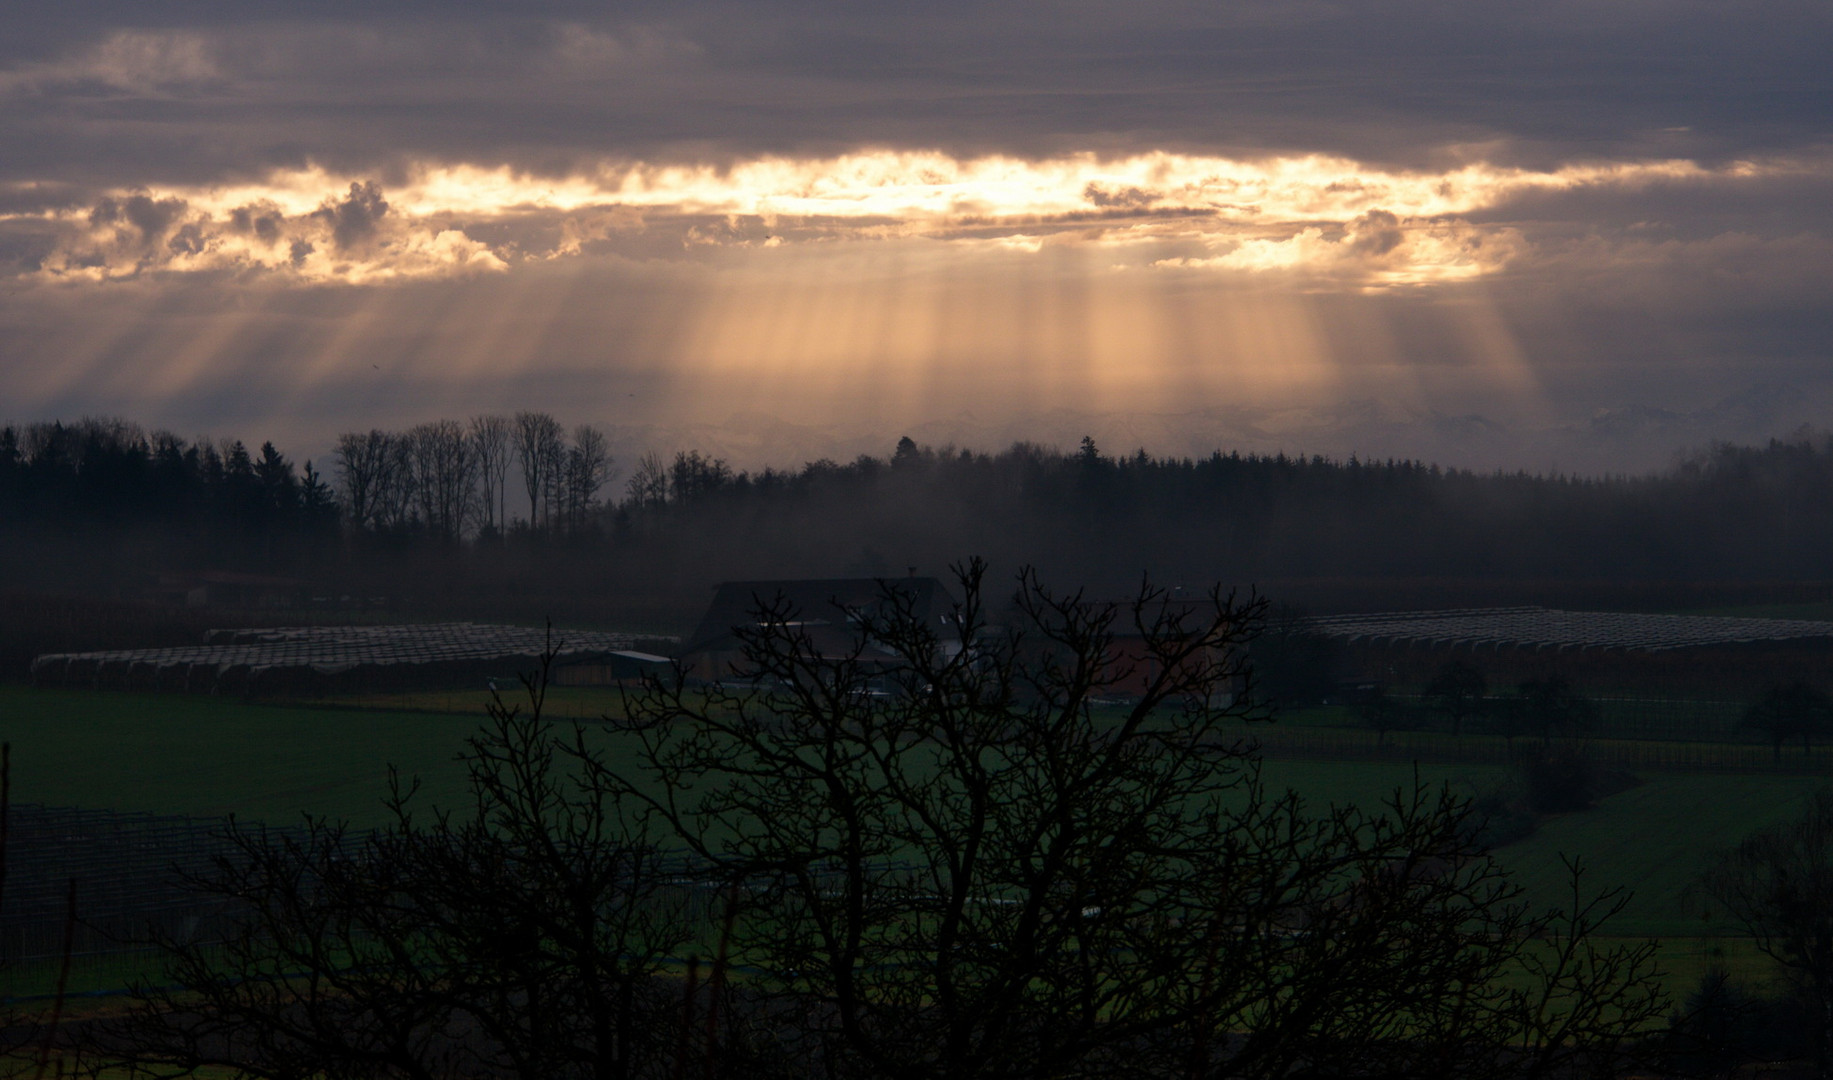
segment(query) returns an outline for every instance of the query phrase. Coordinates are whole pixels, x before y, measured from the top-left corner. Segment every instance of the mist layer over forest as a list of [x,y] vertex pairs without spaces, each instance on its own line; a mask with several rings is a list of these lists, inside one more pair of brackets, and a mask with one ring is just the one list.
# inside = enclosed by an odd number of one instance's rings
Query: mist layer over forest
[[[213,570],[295,579],[298,607],[259,615],[269,622],[369,609],[394,616],[527,620],[679,632],[691,624],[720,580],[936,574],[966,555],[984,555],[1000,571],[1027,565],[1100,596],[1129,593],[1144,574],[1167,586],[1243,585],[1313,611],[1421,608],[1524,602],[1653,610],[1820,599],[1833,575],[1833,437],[1805,434],[1759,446],[1716,445],[1659,474],[1597,477],[1473,472],[1418,462],[1214,453],[1200,460],[1114,452],[1087,439],[1074,452],[1022,443],[994,453],[900,441],[884,456],[742,472],[695,450],[614,463],[592,428],[568,433],[542,413],[343,436],[335,462],[300,468],[276,447],[194,442],[113,419],[0,428],[0,588],[18,604],[142,604],[162,581]],[[77,634],[54,647],[102,645]]]

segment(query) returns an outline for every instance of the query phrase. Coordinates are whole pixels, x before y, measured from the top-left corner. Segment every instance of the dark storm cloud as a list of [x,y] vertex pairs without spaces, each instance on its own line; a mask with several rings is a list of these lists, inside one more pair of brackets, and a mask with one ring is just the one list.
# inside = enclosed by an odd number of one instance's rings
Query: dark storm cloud
[[1389,211],[1375,210],[1366,213],[1357,218],[1353,224],[1354,239],[1351,244],[1359,250],[1374,255],[1384,255],[1392,251],[1405,240],[1399,217]]
[[90,223],[98,225],[110,225],[123,223],[138,231],[141,243],[150,245],[158,242],[172,224],[186,210],[183,200],[172,198],[155,199],[145,194],[136,194],[119,199],[105,198],[99,201],[89,215]]
[[233,232],[251,234],[265,243],[271,243],[279,238],[285,215],[281,209],[270,202],[242,206],[231,209],[228,220],[228,228]]
[[331,224],[333,240],[339,249],[350,249],[357,247],[375,235],[379,220],[388,212],[389,206],[380,189],[373,181],[351,182],[347,196],[339,201],[329,200],[315,215]]
[[1833,66],[1823,63],[1833,12],[1825,3],[1469,3],[807,4],[750,0],[741,3],[499,6],[216,5],[85,5],[80,21],[45,7],[10,16],[0,126],[4,175],[83,177],[97,183],[191,181],[308,159],[358,172],[404,157],[504,161],[546,170],[605,155],[713,157],[769,152],[826,152],[863,143],[941,147],[956,152],[1169,149],[1339,152],[1370,161],[1421,160],[1454,145],[1504,143],[1494,153],[1541,164],[1575,155],[1721,158],[1792,151],[1827,140],[1833,108]]

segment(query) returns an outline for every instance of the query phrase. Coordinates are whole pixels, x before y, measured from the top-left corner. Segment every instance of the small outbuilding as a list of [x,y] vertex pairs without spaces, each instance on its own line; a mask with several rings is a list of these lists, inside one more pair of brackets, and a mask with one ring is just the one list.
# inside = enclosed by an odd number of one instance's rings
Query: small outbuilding
[[294,578],[225,571],[206,571],[197,573],[161,575],[153,591],[155,598],[166,604],[183,607],[268,610],[289,609],[302,606],[306,588],[304,582]]

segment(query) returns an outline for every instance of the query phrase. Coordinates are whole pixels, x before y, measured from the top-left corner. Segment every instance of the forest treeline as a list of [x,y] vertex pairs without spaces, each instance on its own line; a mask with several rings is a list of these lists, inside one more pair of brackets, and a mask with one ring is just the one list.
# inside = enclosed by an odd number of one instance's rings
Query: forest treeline
[[[273,564],[298,558],[296,547],[336,537],[340,519],[339,501],[326,480],[308,461],[302,471],[268,442],[252,453],[241,441],[190,441],[164,430],[148,434],[136,424],[116,418],[87,418],[75,423],[45,423],[0,427],[0,526],[12,539],[31,538],[79,546],[109,537],[131,537],[152,555],[194,560]],[[10,587],[32,584],[15,579]]]
[[1411,461],[1222,453],[1196,459],[1109,452],[1088,439],[1071,452],[1021,442],[995,453],[898,441],[885,456],[748,471],[694,449],[613,462],[604,433],[531,412],[340,435],[333,461],[301,467],[274,447],[190,440],[110,418],[0,428],[0,544],[7,592],[75,592],[130,598],[159,572],[230,570],[297,577],[324,604],[370,603],[429,613],[638,621],[674,630],[691,621],[718,580],[935,573],[969,553],[1009,568],[1028,563],[1104,594],[1126,592],[1144,572],[1167,584],[1213,580],[1282,587],[1317,608],[1362,604],[1434,606],[1519,600],[1521,583],[1563,582],[1584,589],[1833,582],[1833,436],[1803,434],[1757,446],[1716,445],[1657,475],[1596,477],[1470,471]]

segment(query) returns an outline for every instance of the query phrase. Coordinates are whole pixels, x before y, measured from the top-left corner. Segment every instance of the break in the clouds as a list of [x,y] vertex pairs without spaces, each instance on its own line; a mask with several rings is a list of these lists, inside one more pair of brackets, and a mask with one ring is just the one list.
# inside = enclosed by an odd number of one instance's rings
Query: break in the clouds
[[1588,163],[1545,172],[1475,163],[1444,171],[1400,171],[1319,156],[1242,160],[1157,153],[1107,160],[1088,155],[1030,161],[1005,157],[960,160],[936,152],[873,151],[826,159],[774,158],[709,165],[616,164],[558,178],[522,175],[505,166],[414,166],[386,193],[376,180],[337,177],[317,168],[271,173],[253,182],[203,187],[146,187],[109,191],[87,204],[17,212],[0,220],[37,233],[40,248],[18,258],[16,275],[46,281],[111,279],[153,273],[273,274],[290,281],[358,284],[391,278],[508,271],[515,263],[626,249],[656,257],[701,247],[892,241],[912,238],[1036,251],[1047,243],[1101,248],[1111,266],[1276,273],[1371,288],[1469,278],[1504,270],[1528,245],[1517,223],[1472,221],[1532,192],[1642,191],[1654,186],[1731,186],[1821,168],[1818,162],[1739,162],[1712,169],[1687,161]]
[[[837,432],[907,427],[972,437],[1057,437],[1051,415],[1189,450],[1208,441],[1340,452],[1414,452],[1500,464],[1646,465],[1688,440],[1829,420],[1817,403],[1833,400],[1833,78],[1824,62],[1833,10],[1821,3],[1057,3],[816,6],[757,0],[740,3],[477,5],[96,4],[11,15],[0,56],[0,405],[15,418],[106,409],[161,423],[268,430],[311,443],[332,429],[513,403],[621,425],[651,441],[715,438],[736,412]],[[792,455],[808,441],[750,419]],[[1787,405],[1723,411],[1723,401]]]

